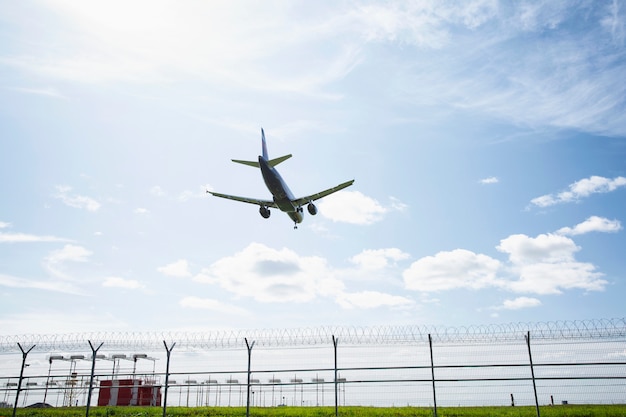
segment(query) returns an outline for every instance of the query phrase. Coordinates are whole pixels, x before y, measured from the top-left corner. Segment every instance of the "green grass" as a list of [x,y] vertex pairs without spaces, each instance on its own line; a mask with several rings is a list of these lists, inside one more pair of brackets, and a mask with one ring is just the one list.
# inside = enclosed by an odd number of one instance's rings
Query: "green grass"
[[[541,417],[626,417],[626,405],[568,405],[566,406],[544,406],[540,408]],[[536,417],[536,407],[444,407],[438,409],[438,417]],[[433,412],[432,408],[414,407],[382,408],[367,407],[340,407],[338,416],[345,417],[433,417]],[[250,415],[256,417],[334,417],[334,407],[278,407],[258,408],[250,409]],[[167,415],[171,417],[238,417],[245,416],[246,411],[245,407],[167,407]],[[162,408],[156,407],[91,407],[90,412],[90,417],[162,417]],[[85,416],[85,407],[66,407],[64,408],[33,409],[21,408],[17,410],[17,417],[78,417]],[[12,413],[12,409],[0,409],[0,417],[9,417]]]

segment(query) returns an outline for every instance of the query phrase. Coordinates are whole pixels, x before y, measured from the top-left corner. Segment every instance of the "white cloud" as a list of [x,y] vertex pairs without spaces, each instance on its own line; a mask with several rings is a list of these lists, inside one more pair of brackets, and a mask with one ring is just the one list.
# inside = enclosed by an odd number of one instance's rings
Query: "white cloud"
[[190,277],[192,275],[189,269],[189,265],[188,261],[184,259],[179,260],[162,267],[157,268],[157,271],[162,273],[165,275],[180,278]]
[[579,289],[587,291],[603,291],[608,283],[606,280],[601,279],[603,274],[596,272],[594,264],[571,261],[572,262],[546,263],[541,263],[525,265],[519,268],[517,272],[519,278],[507,284],[507,288],[515,292],[523,293],[544,294],[561,294],[564,290]]
[[330,296],[338,294],[343,290],[343,285],[338,279],[334,278],[333,273],[328,267],[324,258],[301,256],[288,249],[275,250],[259,243],[252,243],[242,251],[232,256],[223,258],[205,269],[193,279],[199,282],[216,285],[238,296],[249,297],[262,302],[303,302],[310,301],[319,296]]
[[378,201],[366,196],[358,191],[340,191],[324,199],[318,204],[320,214],[326,218],[336,222],[344,222],[354,224],[372,224],[382,219],[384,215],[390,210],[382,206]]
[[11,226],[11,224],[6,222],[1,222],[0,220],[0,229],[5,228],[7,228]]
[[540,300],[535,298],[525,297],[518,297],[514,299],[506,299],[501,306],[495,307],[493,309],[500,310],[516,310],[528,308],[537,307],[542,304]]
[[580,248],[570,239],[564,236],[553,234],[543,234],[533,238],[523,235],[513,235],[501,241],[497,249],[502,252],[508,254],[511,265],[511,271],[517,278],[506,283],[504,287],[516,292],[543,294],[560,294],[563,290],[574,289],[581,289],[589,291],[602,291],[608,283],[602,279],[602,274],[595,271],[595,265],[576,261],[574,255]]
[[351,293],[344,293],[337,297],[337,301],[341,307],[348,309],[357,308],[365,309],[383,307],[408,307],[414,305],[414,301],[408,298],[379,292],[377,291],[361,291],[363,292]]
[[510,310],[515,310],[534,307],[540,306],[542,304],[540,300],[535,298],[525,297],[519,297],[512,300],[506,299],[503,304],[502,308]]
[[496,177],[487,177],[489,178],[484,178],[479,181],[482,184],[495,184],[499,182],[499,179]]
[[144,208],[136,208],[134,211],[135,214],[141,215],[145,215],[149,213],[149,210]]
[[428,256],[415,261],[403,274],[405,284],[408,289],[426,292],[448,290],[460,288],[473,289],[479,289],[496,285],[496,277],[501,267],[500,262],[488,256],[461,249],[457,249],[449,252],[440,252],[433,256]]
[[209,310],[224,314],[245,315],[249,313],[245,309],[213,299],[196,297],[197,296],[189,296],[179,300],[179,305],[184,308]]
[[[501,240],[496,249],[508,255],[508,263],[503,263],[489,256],[460,249],[436,254],[419,259],[403,272],[403,276],[406,288],[419,291],[426,292],[460,289],[471,289],[494,288],[518,293],[541,294],[559,294],[566,290],[578,289],[588,291],[603,291],[608,283],[591,263],[580,262],[575,259],[575,255],[580,249],[572,239],[561,234],[541,234],[534,238],[520,233]],[[598,227],[594,225],[582,228],[588,230]]]
[[544,234],[538,235],[535,239],[523,234],[514,234],[502,240],[497,248],[500,252],[509,254],[509,258],[512,263],[518,265],[544,263],[549,263],[568,262],[574,259],[574,253],[580,249],[572,240],[564,236],[549,234]]
[[410,258],[410,254],[403,252],[397,248],[386,248],[388,249],[365,250],[359,254],[354,256],[350,260],[351,262],[366,270],[373,270],[382,269],[390,265],[390,261],[394,262]]
[[[317,257],[301,256],[288,249],[277,250],[258,243],[253,243],[235,255],[221,259],[194,277],[196,281],[218,286],[239,297],[250,297],[261,302],[308,302],[320,297],[330,298],[344,308],[408,307],[416,304],[411,299],[374,290],[368,291],[347,292],[339,277],[360,273],[368,274],[393,266],[396,261],[407,259],[409,255],[395,248],[364,251],[350,260],[359,268],[355,270],[336,270],[329,267],[325,259]],[[215,300],[206,301],[194,298],[185,302],[191,304],[196,303],[207,308],[217,309]]]
[[102,283],[102,287],[122,288],[127,289],[140,289],[146,287],[136,280],[130,280],[119,277],[106,277]]
[[572,228],[570,227],[564,227],[555,232],[562,235],[578,235],[593,232],[600,232],[613,233],[623,229],[619,220],[611,220],[596,216],[591,216],[583,222],[578,224]]
[[626,186],[626,177],[616,177],[612,179],[599,176],[591,176],[591,177],[583,179],[569,185],[568,190],[553,194],[549,194],[538,197],[531,200],[531,204],[541,207],[546,207],[562,203],[573,202],[579,201],[581,198],[588,197],[593,194],[600,193],[606,193],[614,191],[619,188]]
[[99,202],[92,198],[85,196],[78,195],[74,194],[70,195],[69,192],[73,189],[68,186],[57,186],[57,193],[53,195],[56,198],[61,200],[65,205],[76,208],[85,209],[89,211],[94,212],[98,210],[102,206]]

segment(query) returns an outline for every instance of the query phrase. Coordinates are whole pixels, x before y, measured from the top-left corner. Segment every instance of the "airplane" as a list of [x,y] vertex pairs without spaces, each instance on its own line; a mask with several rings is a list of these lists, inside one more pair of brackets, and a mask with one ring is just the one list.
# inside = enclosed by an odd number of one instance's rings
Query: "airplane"
[[317,207],[312,203],[315,201],[352,185],[354,180],[348,181],[326,190],[300,198],[295,198],[285,182],[274,166],[292,157],[292,154],[285,155],[274,159],[269,159],[264,131],[262,127],[261,131],[262,137],[262,155],[258,155],[258,161],[249,161],[232,159],[233,162],[255,167],[260,169],[265,183],[273,198],[272,200],[263,200],[251,198],[241,197],[214,192],[207,190],[206,192],[214,196],[233,200],[258,205],[260,206],[259,211],[262,217],[266,219],[270,217],[270,208],[276,208],[287,214],[294,222],[294,229],[297,229],[297,225],[303,221],[303,207],[305,204],[310,215],[317,215]]

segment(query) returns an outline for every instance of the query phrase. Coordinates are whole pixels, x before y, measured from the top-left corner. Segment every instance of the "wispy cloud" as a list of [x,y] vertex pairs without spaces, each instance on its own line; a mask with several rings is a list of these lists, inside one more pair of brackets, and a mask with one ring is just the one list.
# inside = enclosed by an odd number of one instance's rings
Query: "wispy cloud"
[[[139,83],[156,82],[192,76],[248,89],[294,92],[325,98],[335,99],[337,95],[320,92],[321,87],[343,77],[352,70],[359,60],[359,48],[348,42],[342,42],[333,47],[318,48],[318,43],[337,33],[328,29],[326,15],[315,19],[297,19],[303,14],[296,9],[283,9],[252,4],[227,6],[217,3],[175,6],[162,3],[158,6],[146,1],[140,1],[131,5],[114,1],[88,7],[61,1],[51,1],[46,4],[70,24],[75,35],[70,37],[58,32],[49,43],[62,42],[66,47],[61,51],[51,47],[34,53],[2,58],[4,64],[49,77],[85,83],[96,83],[118,81]],[[301,57],[294,61],[293,56]]]
[[624,18],[625,11],[621,2],[614,0],[606,5],[607,11],[606,15],[601,21],[602,26],[610,33],[616,46],[623,46],[624,44],[626,33],[626,21]]
[[70,194],[72,188],[64,185],[56,186],[57,192],[52,195],[56,198],[61,200],[65,205],[76,208],[83,209],[93,212],[97,211],[102,205],[96,200],[90,197],[76,194]]
[[[10,233],[0,232],[0,243],[22,243],[45,242],[71,242],[71,240],[54,236],[44,235],[38,235],[23,233]],[[0,229],[6,229],[11,227],[11,224],[6,222],[0,222]]]
[[79,295],[84,295],[84,292],[73,284],[66,282],[54,280],[42,280],[22,278],[3,274],[0,274],[0,285],[3,286],[13,288],[32,289],[65,293]]
[[75,279],[65,272],[65,264],[68,262],[87,262],[92,254],[92,252],[85,248],[79,245],[67,244],[61,249],[50,252],[49,255],[44,258],[43,265],[50,275],[58,279],[71,281],[75,281]]
[[[328,100],[340,100],[345,91],[331,91],[333,84],[351,75],[357,67],[369,64],[369,48],[378,48],[380,44],[402,51],[410,51],[411,60],[405,60],[402,53],[391,55],[394,75],[379,78],[378,83],[391,87],[403,85],[402,91],[417,103],[442,104],[512,121],[516,125],[579,129],[602,134],[623,136],[626,132],[626,115],[623,110],[626,87],[622,81],[626,65],[621,57],[624,40],[624,12],[618,1],[595,8],[583,2],[516,2],[504,5],[494,1],[474,0],[460,3],[387,1],[383,3],[338,3],[333,7],[307,7],[290,8],[248,3],[228,6],[213,2],[191,5],[179,5],[138,1],[131,5],[118,1],[92,5],[54,0],[45,4],[71,26],[70,31],[53,33],[46,42],[30,42],[41,47],[0,59],[3,65],[49,78],[85,83],[121,82],[146,84],[193,77],[214,83],[247,90],[295,93]],[[537,48],[520,48],[518,44],[531,40]],[[23,26],[27,27],[33,21],[24,19]],[[577,32],[570,31],[575,23]]]
[[594,194],[611,192],[626,186],[626,177],[616,177],[612,179],[599,176],[591,176],[591,177],[583,179],[569,185],[568,190],[553,194],[548,194],[532,199],[530,203],[541,208],[563,203],[575,202]]
[[[370,41],[415,45],[421,48],[414,48],[421,58],[418,64],[396,65],[392,70],[399,85],[408,86],[402,90],[413,102],[430,106],[444,103],[458,109],[501,119],[533,128],[577,129],[604,135],[619,136],[626,134],[626,116],[623,111],[626,94],[626,85],[620,82],[626,66],[621,58],[622,50],[614,41],[623,38],[624,12],[615,7],[589,8],[583,4],[564,2],[513,3],[505,7],[494,2],[465,2],[464,7],[440,2],[409,5],[393,2],[363,7],[362,30]],[[582,15],[587,23],[574,34],[569,29],[573,23],[581,21]],[[530,39],[537,47],[520,49],[518,45]]]
[[68,99],[68,97],[64,95],[59,92],[54,88],[24,88],[14,87],[9,89],[27,94],[37,95],[47,97],[61,99]]
[[0,243],[22,243],[45,242],[70,242],[73,240],[53,236],[41,235],[36,235],[21,233],[0,233]]

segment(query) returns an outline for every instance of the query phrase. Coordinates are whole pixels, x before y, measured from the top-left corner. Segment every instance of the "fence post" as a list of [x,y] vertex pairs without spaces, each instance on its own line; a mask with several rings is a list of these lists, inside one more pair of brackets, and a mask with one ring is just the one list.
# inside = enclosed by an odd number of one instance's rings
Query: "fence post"
[[167,397],[169,385],[169,374],[170,360],[171,352],[176,344],[175,341],[170,348],[164,340],[163,342],[166,350],[167,359],[166,362],[165,385],[163,405],[163,417],[166,417],[167,401]]
[[437,417],[437,410],[436,393],[435,384],[434,363],[433,356],[432,339],[431,334],[428,334],[429,346],[430,353],[431,369],[432,387],[433,393],[434,413],[434,417]]
[[246,417],[249,417],[250,413],[250,396],[251,370],[251,353],[255,343],[253,340],[251,344],[250,345],[247,339],[248,338],[244,338],[246,345],[248,353],[248,360],[247,383],[247,396],[246,413]]
[[333,335],[332,334],[332,338],[334,350],[334,382],[335,404],[335,416],[337,417],[338,415],[338,379],[337,356],[337,349],[338,339]]
[[24,369],[27,365],[26,364],[26,358],[28,354],[36,345],[31,346],[26,352],[19,343],[17,343],[22,353],[22,364],[16,394],[15,402],[13,410],[12,416],[15,417],[18,404],[19,397],[21,390]]
[[525,336],[528,351],[530,364],[531,374],[533,385],[536,410],[537,417],[540,417],[540,410],[538,400],[536,384],[534,372],[534,367],[532,357],[530,342],[530,333],[529,330]]
[[88,393],[86,409],[86,417],[89,417],[89,413],[90,409],[92,392],[93,392],[93,383],[95,370],[96,356],[97,352],[102,346],[104,342],[100,343],[100,344],[95,350],[92,344],[88,339],[88,342],[92,351],[92,364],[90,378]]

